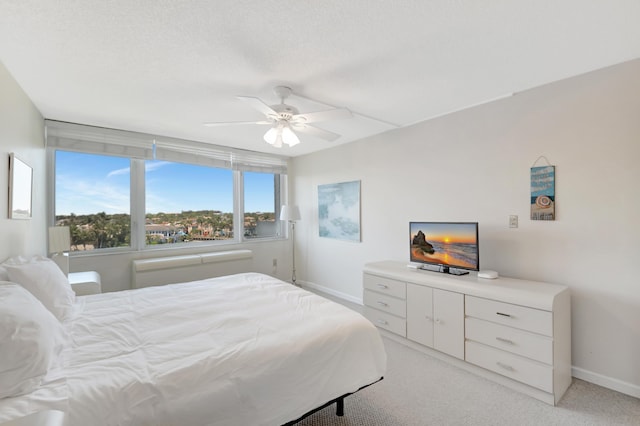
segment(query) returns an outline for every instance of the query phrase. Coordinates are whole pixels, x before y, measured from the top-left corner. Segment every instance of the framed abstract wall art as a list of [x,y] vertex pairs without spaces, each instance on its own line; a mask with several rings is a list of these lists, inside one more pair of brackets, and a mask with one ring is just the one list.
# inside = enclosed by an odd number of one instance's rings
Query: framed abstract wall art
[[358,242],[361,240],[360,213],[360,181],[347,182],[321,185],[318,186],[318,213],[319,235],[321,237],[332,238]]

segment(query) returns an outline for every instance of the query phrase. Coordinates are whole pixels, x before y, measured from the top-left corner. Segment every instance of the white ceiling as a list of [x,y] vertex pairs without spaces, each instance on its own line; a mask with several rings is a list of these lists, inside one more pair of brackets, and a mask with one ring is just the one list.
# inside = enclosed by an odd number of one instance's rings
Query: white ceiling
[[[259,0],[0,0],[0,60],[46,118],[176,137],[289,156],[302,155],[414,123],[554,81],[640,57],[640,0],[319,0],[315,1]],[[357,114],[352,119],[318,124],[322,128],[344,135],[335,142],[328,142],[301,135],[302,143],[294,147],[273,148],[262,140],[265,126],[203,127],[202,122],[261,120],[262,116],[235,96],[257,96],[269,104],[278,103],[272,88],[280,83],[291,87],[295,92],[319,102],[293,97],[288,101],[302,112],[322,111],[330,106],[347,107]]]

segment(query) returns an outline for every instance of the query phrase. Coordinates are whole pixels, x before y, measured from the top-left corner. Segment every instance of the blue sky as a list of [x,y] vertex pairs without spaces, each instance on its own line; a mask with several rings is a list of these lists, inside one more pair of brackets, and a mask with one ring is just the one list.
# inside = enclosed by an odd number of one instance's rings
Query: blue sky
[[[130,170],[129,159],[125,158],[57,151],[56,160],[56,215],[64,215],[72,213],[78,215],[102,212],[109,214],[130,213]],[[178,213],[184,210],[219,210],[226,212],[233,212],[233,174],[231,170],[189,165],[160,161],[146,161],[146,209],[148,213]],[[266,211],[274,211],[273,175],[258,173],[245,173],[245,212]]]

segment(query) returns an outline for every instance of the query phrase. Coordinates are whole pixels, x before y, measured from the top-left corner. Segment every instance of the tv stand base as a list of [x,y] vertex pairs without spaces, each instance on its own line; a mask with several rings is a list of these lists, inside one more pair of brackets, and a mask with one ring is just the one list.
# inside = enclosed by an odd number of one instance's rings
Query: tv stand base
[[469,274],[469,271],[460,269],[452,268],[448,266],[440,265],[440,266],[418,265],[415,269],[427,271],[436,272],[453,275],[458,276],[465,275]]

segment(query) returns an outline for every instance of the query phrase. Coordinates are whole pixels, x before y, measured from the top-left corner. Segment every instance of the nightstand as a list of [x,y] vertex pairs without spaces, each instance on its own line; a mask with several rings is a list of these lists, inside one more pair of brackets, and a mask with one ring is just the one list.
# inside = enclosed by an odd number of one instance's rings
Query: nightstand
[[77,296],[96,294],[101,293],[101,279],[99,274],[95,271],[87,271],[83,272],[76,272],[68,274],[69,283]]
[[0,426],[62,426],[65,422],[65,413],[57,410],[46,410],[28,415],[24,417],[6,422],[0,424]]

